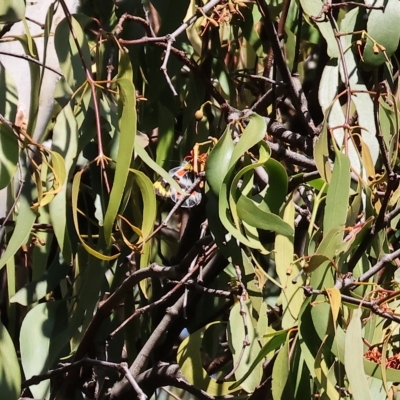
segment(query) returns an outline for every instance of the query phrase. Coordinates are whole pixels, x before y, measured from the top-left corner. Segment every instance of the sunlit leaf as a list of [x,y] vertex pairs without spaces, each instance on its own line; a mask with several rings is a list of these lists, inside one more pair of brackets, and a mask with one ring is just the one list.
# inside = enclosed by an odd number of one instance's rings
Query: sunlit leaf
[[343,228],[346,221],[350,186],[350,163],[348,157],[338,152],[337,151],[331,180],[328,189],[326,200],[326,210],[323,225],[326,233],[335,228]]
[[[116,163],[116,168],[114,180],[106,213],[104,219],[104,237],[107,244],[111,244],[111,234],[113,225],[118,211],[128,175],[129,168],[133,158],[133,151],[136,133],[136,102],[135,89],[132,81],[124,78],[119,78],[118,83],[120,94],[118,102],[119,116],[120,143]],[[128,74],[131,73],[130,65],[130,61],[126,60],[121,64],[127,64],[126,69]],[[123,57],[127,58],[129,56],[125,54]]]
[[[196,387],[203,389],[213,396],[220,395],[224,396],[235,391],[234,389],[230,389],[231,384],[230,382],[218,383],[215,379],[210,377],[202,367],[201,356],[200,350],[205,331],[211,324],[208,325],[193,333],[183,340],[178,349],[177,356],[177,361],[181,368],[182,372],[187,380]],[[216,324],[220,322],[215,322],[212,324]]]
[[355,400],[367,400],[371,398],[368,388],[368,382],[364,372],[363,361],[363,353],[364,355],[362,338],[361,315],[361,311],[359,308],[354,311],[346,333],[345,352],[345,368],[349,381],[353,396]]
[[14,23],[24,18],[25,14],[25,8],[26,6],[24,0],[3,0],[0,6],[0,23]]
[[364,49],[363,56],[366,65],[370,68],[375,68],[383,64],[388,59],[391,57],[398,47],[400,36],[400,32],[397,25],[397,22],[400,16],[400,4],[396,1],[386,1],[381,0],[373,2],[375,7],[384,6],[383,10],[379,9],[375,10],[369,10],[368,15],[367,30],[369,37]]
[[[237,367],[235,374],[236,379],[240,380],[246,374],[256,358],[260,350],[260,347],[257,340],[255,340],[255,331],[251,319],[251,312],[248,301],[244,304],[245,308],[243,311],[241,304],[238,302],[231,308],[228,327],[228,338],[230,346],[232,350],[233,362]],[[252,393],[259,384],[262,377],[262,365],[258,364],[245,379],[242,379],[240,385],[247,393]],[[249,343],[242,351],[246,337]]]
[[274,400],[277,400],[293,398],[293,389],[291,381],[289,374],[290,372],[289,353],[290,349],[289,344],[289,337],[287,337],[284,345],[278,355],[274,364],[272,375],[272,396]]

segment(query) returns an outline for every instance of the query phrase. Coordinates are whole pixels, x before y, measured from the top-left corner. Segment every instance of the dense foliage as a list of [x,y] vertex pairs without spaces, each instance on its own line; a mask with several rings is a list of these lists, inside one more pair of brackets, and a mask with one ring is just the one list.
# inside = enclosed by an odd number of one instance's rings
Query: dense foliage
[[328,399],[353,398],[357,400],[397,398],[400,379],[399,326],[399,222],[400,218],[399,103],[399,0],[354,1],[288,0],[133,0],[88,0],[79,5],[73,0],[43,1],[40,13],[35,2],[3,0],[0,5],[0,166],[1,211],[0,392],[1,399],[35,398],[79,399],[88,398],[118,400],[155,398]]

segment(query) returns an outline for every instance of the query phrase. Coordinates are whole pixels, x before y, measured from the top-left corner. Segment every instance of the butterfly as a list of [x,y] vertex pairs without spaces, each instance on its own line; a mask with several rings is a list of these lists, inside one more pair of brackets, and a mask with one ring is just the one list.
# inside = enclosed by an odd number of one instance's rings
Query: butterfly
[[[185,161],[179,166],[169,170],[169,175],[177,182],[184,192],[187,192],[194,183],[196,175],[194,171],[193,166],[190,162]],[[155,191],[158,196],[171,199],[175,204],[182,199],[183,194],[179,192],[173,187],[163,178],[159,178],[154,184]],[[191,208],[199,204],[202,198],[202,194],[194,189],[181,205],[184,208]]]

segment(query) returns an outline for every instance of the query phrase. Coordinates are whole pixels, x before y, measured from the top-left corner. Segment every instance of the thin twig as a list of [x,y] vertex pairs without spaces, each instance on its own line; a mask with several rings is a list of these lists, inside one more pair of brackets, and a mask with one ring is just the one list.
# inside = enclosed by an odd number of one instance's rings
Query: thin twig
[[237,295],[239,301],[240,307],[240,314],[242,318],[243,322],[244,333],[244,337],[241,351],[235,364],[232,370],[226,375],[222,381],[226,381],[230,379],[234,374],[239,366],[243,358],[246,349],[250,344],[249,336],[248,334],[249,330],[247,325],[246,316],[247,314],[245,304],[245,299],[247,296],[247,291],[243,282],[242,277],[242,273],[239,265],[235,264],[235,269],[238,281],[241,288],[241,293]]
[[400,214],[400,207],[397,207],[390,212],[386,214],[384,220],[385,224],[387,224],[398,215]]
[[[380,307],[378,301],[366,301],[362,299],[355,298],[347,295],[341,294],[341,298],[343,302],[349,303],[355,305],[366,308],[370,310],[375,314],[381,316],[381,317],[392,321],[400,324],[400,317],[394,314],[388,312]],[[317,290],[309,287],[303,286],[303,289],[306,296],[319,295],[323,295],[328,296],[325,290]]]
[[0,51],[0,54],[12,57],[19,58],[20,58],[38,65],[50,71],[51,71],[61,77],[63,76],[63,74],[53,68],[48,66],[34,58],[28,55],[24,54],[16,54],[3,51]]
[[123,282],[109,298],[100,304],[96,313],[90,323],[84,335],[74,356],[74,362],[82,358],[86,355],[95,335],[103,322],[121,302],[126,294],[136,285],[142,280],[153,277],[165,277],[174,278],[179,277],[179,271],[174,267],[170,267],[160,266],[154,263],[147,267],[134,272],[127,278]]
[[369,269],[356,280],[356,284],[358,282],[366,282],[383,268],[384,268],[386,264],[390,263],[395,260],[395,259],[400,257],[400,249],[398,249],[392,253],[386,254],[384,254],[376,264]]
[[294,164],[313,169],[314,170],[316,169],[316,165],[314,160],[303,155],[292,151],[277,143],[274,143],[270,141],[266,140],[266,142],[278,160],[282,158],[293,163]]
[[58,375],[67,373],[68,371],[75,370],[79,368],[84,365],[90,365],[94,367],[99,367],[117,370],[119,372],[123,374],[130,383],[135,391],[137,395],[140,400],[147,400],[147,397],[137,383],[130,372],[126,363],[125,362],[119,363],[114,363],[85,357],[78,361],[71,363],[65,364],[59,363],[60,367],[49,371],[43,374],[33,376],[29,379],[22,383],[22,387],[26,388],[33,385],[36,385],[45,380],[51,379],[53,377]]
[[[205,76],[199,67],[194,61],[190,59],[184,51],[176,49],[175,47],[171,47],[171,53],[180,61],[189,68],[192,73],[201,80],[204,85],[211,95],[219,104],[221,110],[227,114],[231,111],[231,107],[224,98],[214,86],[211,80]],[[137,40],[131,40],[119,39],[118,42],[122,45],[149,44],[161,47],[166,50],[167,44],[159,40],[159,38],[144,37]]]
[[184,286],[185,282],[189,280],[189,279],[199,268],[199,263],[197,263],[193,269],[189,270],[189,272],[177,283],[175,287],[170,290],[163,296],[159,299],[143,307],[139,308],[131,315],[120,324],[110,335],[111,339],[130,322],[136,317],[145,313],[164,303],[174,294],[181,288]]
[[[207,288],[192,280],[188,280],[187,282],[183,282],[184,286],[190,289],[214,296],[216,297],[220,297],[229,299],[232,298],[232,294],[230,291],[226,291],[218,289]],[[168,282],[175,284],[182,282],[183,281],[175,281],[171,280]]]

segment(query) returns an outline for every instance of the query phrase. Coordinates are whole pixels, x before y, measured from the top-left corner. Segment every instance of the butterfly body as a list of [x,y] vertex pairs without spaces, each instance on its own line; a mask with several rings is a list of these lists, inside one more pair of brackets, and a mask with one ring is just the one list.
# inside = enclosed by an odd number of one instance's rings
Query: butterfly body
[[[173,168],[169,171],[169,175],[177,182],[184,192],[188,192],[195,180],[196,175],[194,171],[193,166],[190,162],[184,161],[180,166]],[[160,177],[154,184],[155,191],[158,196],[171,199],[176,204],[184,195],[180,193],[173,187],[169,185],[167,181]],[[190,194],[180,206],[184,208],[191,208],[197,205],[201,202],[202,196],[200,192],[193,190]]]

